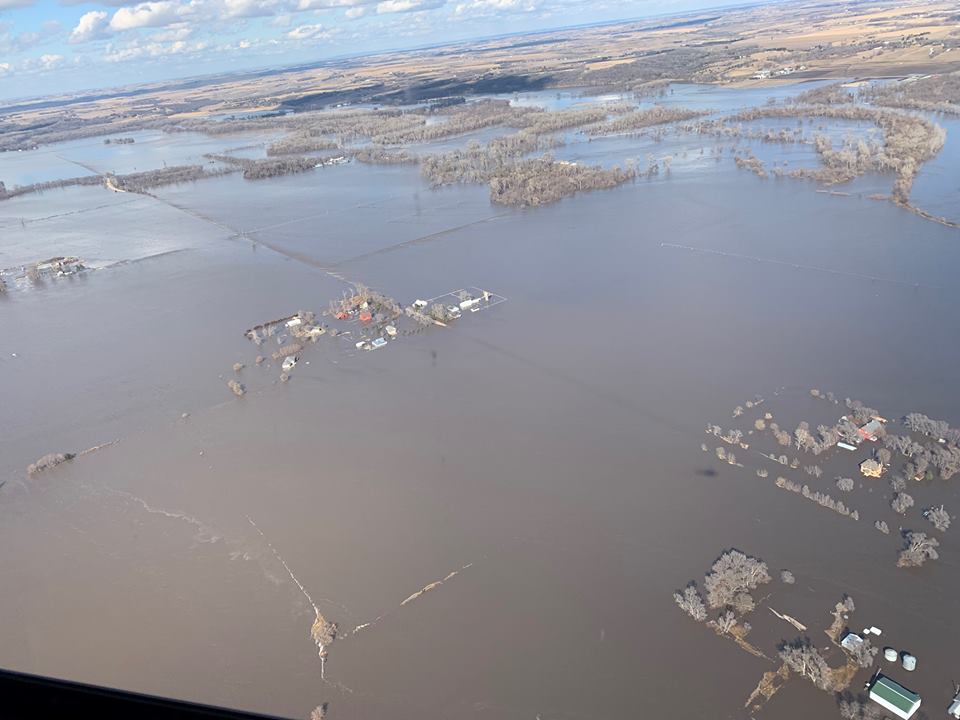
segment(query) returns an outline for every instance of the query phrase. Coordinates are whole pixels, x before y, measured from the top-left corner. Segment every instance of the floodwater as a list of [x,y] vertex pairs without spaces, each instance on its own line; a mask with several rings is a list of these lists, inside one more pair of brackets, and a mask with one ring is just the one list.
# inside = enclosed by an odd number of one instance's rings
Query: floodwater
[[[769,664],[682,615],[672,592],[702,575],[721,551],[736,546],[796,575],[797,585],[770,584],[768,605],[803,620],[820,647],[833,604],[846,592],[858,602],[851,627],[879,625],[888,641],[920,658],[916,673],[891,672],[922,696],[932,717],[947,705],[956,671],[957,530],[939,536],[941,559],[913,572],[894,568],[899,539],[873,530],[874,519],[927,531],[918,510],[935,503],[960,508],[956,481],[921,487],[905,520],[889,511],[887,482],[863,480],[845,502],[862,513],[855,523],[755,477],[756,458],[744,451],[736,469],[699,450],[707,421],[730,427],[732,409],[759,393],[781,424],[832,422],[841,411],[808,397],[812,386],[862,400],[892,418],[913,410],[960,424],[957,384],[960,233],[883,202],[818,193],[811,182],[764,180],[698,151],[705,138],[613,138],[567,146],[562,152],[613,165],[677,142],[671,173],[527,211],[492,206],[483,187],[428,188],[414,167],[342,166],[256,183],[232,176],[158,190],[154,200],[81,187],[0,204],[0,267],[67,252],[102,260],[102,270],[12,290],[0,300],[0,572],[0,666],[295,717],[326,701],[330,718],[745,718],[744,702]],[[276,367],[256,367],[246,328],[303,309],[323,310],[348,281],[360,281],[406,302],[466,286],[490,288],[509,302],[363,354],[327,336],[304,352],[288,383],[278,383]],[[757,717],[792,719],[837,716],[834,698],[795,678]],[[750,639],[768,654],[797,632],[760,606]],[[315,611],[296,583],[341,631],[323,668],[309,634]],[[113,445],[29,479],[23,468],[46,452],[80,450],[116,440]],[[854,457],[820,458],[824,477],[799,479],[835,495],[833,477],[855,473]],[[923,171],[917,187],[948,198],[953,175]],[[239,360],[248,394],[236,400],[225,386]]]

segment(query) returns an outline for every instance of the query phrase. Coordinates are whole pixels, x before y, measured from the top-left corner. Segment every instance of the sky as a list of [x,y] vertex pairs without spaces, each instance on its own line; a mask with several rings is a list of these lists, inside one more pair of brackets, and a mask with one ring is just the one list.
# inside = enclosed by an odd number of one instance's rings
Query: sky
[[148,0],[0,0],[0,99],[30,97],[237,70],[282,66],[354,54],[588,23],[673,13],[744,0]]

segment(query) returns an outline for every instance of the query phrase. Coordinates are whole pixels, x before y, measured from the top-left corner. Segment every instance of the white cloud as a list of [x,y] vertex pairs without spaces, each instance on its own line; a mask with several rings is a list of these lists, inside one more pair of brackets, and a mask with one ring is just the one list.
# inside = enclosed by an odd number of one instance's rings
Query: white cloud
[[222,12],[216,13],[220,16],[233,18],[250,17],[262,17],[275,15],[281,4],[278,0],[221,0],[218,4],[222,6]]
[[375,3],[378,0],[298,0],[296,7],[297,11],[314,10],[327,10],[341,8],[351,8]]
[[0,0],[0,11],[17,8],[32,6],[35,2],[35,0]]
[[168,28],[154,33],[149,36],[149,41],[154,42],[174,42],[189,39],[194,33],[196,28],[184,24]]
[[354,7],[346,10],[345,15],[348,19],[356,19],[361,17],[365,15],[366,11],[366,7]]
[[437,8],[443,5],[446,0],[383,0],[377,3],[376,10],[377,14],[397,13],[427,10]]
[[108,13],[104,11],[91,11],[84,14],[79,20],[76,26],[71,32],[69,40],[72,43],[80,43],[104,37],[109,23],[108,17]]
[[502,14],[520,12],[534,12],[537,8],[537,0],[470,0],[457,4],[454,10],[454,15],[458,17],[467,16]]
[[139,4],[131,8],[124,7],[117,10],[111,19],[109,24],[110,30],[119,31],[148,27],[163,27],[180,21],[189,10],[186,6],[182,6],[171,0],[160,0],[156,2],[147,2]]
[[0,77],[12,72],[12,65],[9,63],[0,63]]
[[64,57],[58,54],[45,54],[39,57],[39,66],[41,70],[52,70],[62,64]]
[[156,42],[140,42],[136,40],[118,48],[112,48],[104,55],[104,59],[110,62],[124,62],[137,59],[146,59],[199,53],[210,47],[207,42],[188,43],[183,41],[175,41],[170,43]]
[[320,24],[300,25],[286,34],[288,38],[299,41],[302,40],[316,40],[330,38],[330,31]]

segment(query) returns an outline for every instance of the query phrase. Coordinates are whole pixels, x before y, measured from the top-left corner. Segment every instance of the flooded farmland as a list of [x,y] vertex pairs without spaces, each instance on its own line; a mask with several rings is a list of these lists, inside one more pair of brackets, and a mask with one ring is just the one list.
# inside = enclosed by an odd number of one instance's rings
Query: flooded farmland
[[[897,569],[898,526],[928,530],[917,506],[906,519],[890,511],[887,480],[860,478],[848,501],[864,516],[856,523],[754,477],[748,450],[738,454],[748,473],[701,451],[705,422],[729,423],[732,409],[759,394],[787,430],[800,421],[834,423],[840,413],[810,398],[811,387],[862,400],[892,419],[914,411],[960,424],[956,369],[960,351],[960,231],[868,196],[893,184],[889,175],[866,174],[834,196],[807,180],[758,177],[711,152],[731,141],[677,132],[666,136],[571,137],[556,157],[608,166],[651,155],[675,157],[669,171],[539,208],[494,206],[483,184],[430,188],[415,166],[347,164],[252,183],[232,175],[155,189],[149,197],[80,186],[0,202],[0,268],[13,268],[47,256],[80,256],[94,269],[74,276],[12,283],[0,300],[0,610],[0,667],[294,717],[327,703],[329,718],[745,718],[747,698],[772,661],[750,655],[679,613],[672,596],[729,548],[739,548],[797,577],[770,605],[819,631],[844,593],[856,597],[856,623],[875,624],[921,660],[909,683],[936,717],[949,702],[957,669],[958,530],[939,535],[941,558],[919,569]],[[243,334],[251,326],[301,310],[322,310],[356,282],[408,303],[465,287],[489,288],[509,301],[367,352],[327,335],[306,349],[285,383]],[[118,172],[200,160],[204,153],[267,143],[268,137],[244,135],[189,140],[173,134],[119,148],[92,142],[47,153],[42,172],[59,178],[65,161]],[[917,177],[914,199],[922,209],[956,219],[959,157],[953,122],[943,151]],[[834,697],[795,677],[760,714],[785,720],[838,716]],[[770,93],[677,86],[673,102],[724,111],[763,104]],[[756,613],[750,642],[769,650],[797,633],[764,609]],[[816,165],[812,147],[741,140],[766,158]],[[30,478],[24,469],[46,453],[81,450],[117,442]],[[957,480],[925,485],[921,503],[960,507]],[[825,455],[825,488],[867,455]],[[310,629],[320,616],[337,625],[337,639],[319,649]],[[27,172],[22,153],[0,154],[0,179]],[[225,386],[235,377],[247,391],[238,399]],[[892,524],[890,537],[872,529],[879,518]],[[566,100],[545,92],[542,102],[565,108]]]

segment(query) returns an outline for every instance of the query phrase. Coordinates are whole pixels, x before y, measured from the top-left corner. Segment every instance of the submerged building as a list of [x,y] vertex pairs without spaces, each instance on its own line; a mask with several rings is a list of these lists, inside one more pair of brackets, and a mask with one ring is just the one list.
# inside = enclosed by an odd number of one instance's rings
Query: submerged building
[[921,704],[920,696],[904,687],[885,675],[878,673],[872,682],[869,689],[869,698],[900,718],[907,720],[912,717]]

